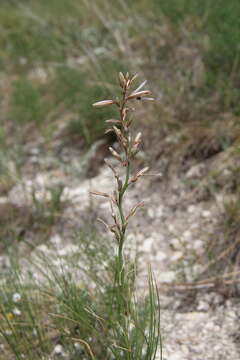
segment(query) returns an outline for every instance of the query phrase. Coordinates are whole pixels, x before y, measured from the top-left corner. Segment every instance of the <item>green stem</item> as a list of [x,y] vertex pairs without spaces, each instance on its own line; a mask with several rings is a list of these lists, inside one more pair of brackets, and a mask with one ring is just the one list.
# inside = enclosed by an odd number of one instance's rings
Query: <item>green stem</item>
[[[122,204],[123,204],[123,200],[125,192],[128,186],[129,177],[130,173],[130,164],[128,158],[128,145],[125,149],[125,153],[127,164],[126,172],[125,181],[122,187],[119,191],[118,198],[118,209],[121,222],[121,228],[119,240],[118,255],[118,264],[117,268],[118,274],[117,273],[118,281],[118,285],[122,286],[124,283],[124,270],[123,251],[123,247],[125,236],[125,217]],[[122,98],[122,102],[119,110],[120,114],[120,119],[122,123],[122,131],[124,131],[124,109],[126,102],[126,87],[123,91]]]

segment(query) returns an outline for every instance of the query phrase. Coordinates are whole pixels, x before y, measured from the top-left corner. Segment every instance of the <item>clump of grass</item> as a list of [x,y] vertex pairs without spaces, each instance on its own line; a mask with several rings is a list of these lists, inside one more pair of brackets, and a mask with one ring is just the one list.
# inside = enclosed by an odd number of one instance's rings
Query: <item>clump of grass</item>
[[11,263],[11,271],[1,281],[0,308],[0,344],[4,343],[0,355],[0,359],[13,359],[21,359],[26,356],[29,359],[41,359],[45,353],[50,353],[51,349],[51,337],[46,328],[46,308],[51,305],[48,298],[46,302],[43,295],[39,292],[33,279],[27,282],[25,277],[21,271],[16,260]]

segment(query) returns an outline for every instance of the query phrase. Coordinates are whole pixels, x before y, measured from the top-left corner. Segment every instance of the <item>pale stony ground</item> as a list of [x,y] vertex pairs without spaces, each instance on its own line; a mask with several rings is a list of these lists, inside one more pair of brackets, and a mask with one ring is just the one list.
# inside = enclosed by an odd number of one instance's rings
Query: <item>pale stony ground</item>
[[[161,308],[161,324],[164,347],[164,360],[238,360],[240,356],[239,324],[240,316],[240,305],[236,298],[225,301],[223,296],[210,287],[194,290],[194,296],[187,290],[167,292],[171,283],[175,281],[183,284],[187,281],[191,281],[206,269],[201,263],[201,255],[203,251],[205,238],[211,234],[212,225],[216,220],[220,205],[215,203],[199,202],[192,203],[183,200],[187,197],[184,188],[179,180],[172,180],[171,184],[165,184],[164,176],[153,178],[147,176],[129,190],[129,195],[125,205],[129,208],[139,201],[145,200],[146,207],[132,221],[128,235],[127,247],[130,254],[137,249],[140,253],[140,268],[139,287],[143,289],[146,285],[147,266],[151,264],[160,290]],[[71,175],[61,170],[51,170],[51,166],[31,176],[27,175],[10,191],[7,198],[1,197],[1,202],[8,201],[19,204],[31,202],[31,190],[33,186],[39,199],[49,197],[47,188],[52,184],[60,182],[64,184],[64,190],[61,200],[66,202],[63,217],[68,223],[68,227],[56,228],[48,243],[39,245],[32,255],[33,259],[41,249],[55,260],[56,249],[60,257],[77,251],[77,247],[73,245],[68,237],[70,228],[77,224],[84,227],[86,218],[95,224],[98,216],[108,219],[109,205],[105,199],[89,197],[89,190],[109,191],[112,187],[112,175],[108,168],[103,165],[98,175],[90,179],[85,179],[84,170],[88,163],[88,156],[81,161],[77,156],[66,154],[64,169],[72,169]],[[39,164],[42,160],[50,163],[54,160],[49,156],[43,160],[37,148],[30,152],[29,161]],[[6,266],[6,258],[1,255],[1,264]],[[94,155],[94,148],[88,153],[90,157]],[[99,225],[100,232],[105,230]],[[151,172],[158,172],[157,168]]]

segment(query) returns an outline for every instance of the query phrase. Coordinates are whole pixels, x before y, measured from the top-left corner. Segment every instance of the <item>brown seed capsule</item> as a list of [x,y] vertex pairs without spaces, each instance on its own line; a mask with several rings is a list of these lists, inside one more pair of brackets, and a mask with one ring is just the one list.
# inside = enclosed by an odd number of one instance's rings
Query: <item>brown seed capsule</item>
[[147,82],[147,80],[143,81],[133,92],[135,93],[138,92],[144,87]]
[[135,145],[137,145],[141,143],[142,134],[140,131],[136,136],[133,143]]
[[112,154],[118,161],[122,161],[121,156],[111,147],[109,147],[109,149]]
[[121,124],[121,121],[116,119],[109,119],[105,121],[106,123],[117,124]]
[[120,140],[122,135],[120,130],[118,130],[120,129],[115,126],[113,126],[113,129],[116,135]]
[[90,194],[93,195],[105,197],[109,198],[111,196],[109,194],[97,191],[90,191]]
[[131,78],[130,83],[131,85],[133,81],[134,82],[138,76],[138,74],[136,74]]
[[111,100],[102,100],[104,101],[100,101],[93,104],[94,107],[102,107],[109,106],[115,104],[115,101]]
[[121,87],[124,88],[126,85],[126,81],[124,76],[122,72],[119,72],[119,82]]
[[131,209],[129,214],[127,215],[126,219],[127,221],[130,217],[135,215],[136,211],[140,208],[144,206],[144,202],[142,202],[144,201],[140,202]]
[[137,178],[145,174],[149,169],[149,167],[144,167],[146,168],[141,169],[136,175]]
[[131,93],[128,97],[127,100],[128,100],[140,97],[146,95],[150,94],[150,91],[148,90],[142,90],[144,91],[135,92]]

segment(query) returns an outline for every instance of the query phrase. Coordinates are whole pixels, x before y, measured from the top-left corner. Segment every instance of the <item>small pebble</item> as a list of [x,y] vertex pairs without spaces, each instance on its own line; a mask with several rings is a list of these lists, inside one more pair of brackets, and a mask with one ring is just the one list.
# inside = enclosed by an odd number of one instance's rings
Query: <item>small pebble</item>
[[202,215],[201,213],[202,217],[207,218],[211,217],[212,214],[211,213],[209,210],[204,210],[203,212],[202,210]]

